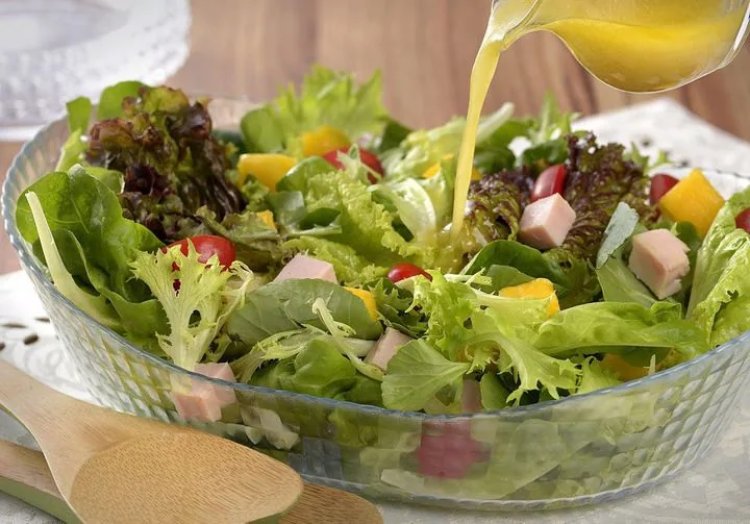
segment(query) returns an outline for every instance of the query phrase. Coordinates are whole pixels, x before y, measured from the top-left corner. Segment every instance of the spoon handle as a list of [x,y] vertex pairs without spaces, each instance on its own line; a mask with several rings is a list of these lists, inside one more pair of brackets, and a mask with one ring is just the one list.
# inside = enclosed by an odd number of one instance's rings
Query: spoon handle
[[42,384],[24,373],[5,361],[0,360],[0,406],[17,419],[34,434],[41,423],[48,428],[50,424],[59,419],[59,412],[61,401],[68,398],[63,395]]
[[71,524],[80,522],[64,500],[57,489],[46,461],[41,453],[0,439],[0,491],[19,499],[49,514],[66,523]]

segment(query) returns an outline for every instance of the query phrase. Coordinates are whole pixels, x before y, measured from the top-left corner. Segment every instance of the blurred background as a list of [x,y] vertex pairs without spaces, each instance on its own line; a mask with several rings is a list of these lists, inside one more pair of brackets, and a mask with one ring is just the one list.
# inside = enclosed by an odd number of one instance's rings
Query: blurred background
[[[175,83],[193,90],[263,99],[273,96],[281,84],[300,81],[310,65],[317,62],[335,68],[353,71],[364,77],[377,68],[382,69],[387,106],[395,115],[413,126],[434,125],[466,110],[469,72],[485,28],[491,1],[485,0],[193,0],[192,51],[184,67],[174,78]],[[621,93],[589,76],[553,35],[538,32],[521,39],[504,55],[485,110],[496,108],[504,101],[512,101],[520,114],[537,112],[546,89],[554,92],[562,106],[587,114],[608,110],[654,97]],[[745,139],[750,139],[750,44],[746,46],[728,68],[669,94],[707,120]]]
[[[244,98],[261,101],[275,95],[282,84],[298,83],[313,64],[318,63],[366,77],[376,69],[382,70],[386,105],[395,116],[411,126],[431,126],[465,111],[468,98],[468,81],[473,59],[482,38],[490,6],[490,0],[191,0],[0,0],[0,110],[14,91],[38,101],[43,93],[71,97],[127,77],[168,82],[191,93]],[[554,93],[563,108],[589,114],[610,110],[660,96],[671,96],[712,124],[750,141],[750,43],[746,45],[730,66],[681,89],[662,95],[631,95],[614,90],[588,75],[553,35],[538,32],[521,39],[504,55],[485,109],[490,112],[506,100],[514,103],[518,114],[536,113],[546,91]],[[120,31],[118,44],[97,39],[87,50],[104,63],[95,67],[81,66],[81,57],[68,49],[64,57],[73,63],[70,73],[54,62],[40,64],[53,70],[43,74],[39,64],[21,55],[70,41],[78,45],[114,29]],[[17,141],[0,141],[0,178],[22,143]],[[18,267],[4,234],[0,238],[0,273]],[[17,10],[37,12],[38,26],[18,24]],[[31,68],[31,80],[21,78],[24,68]],[[59,113],[63,107],[45,107],[49,114]],[[57,31],[45,30],[44,22]]]

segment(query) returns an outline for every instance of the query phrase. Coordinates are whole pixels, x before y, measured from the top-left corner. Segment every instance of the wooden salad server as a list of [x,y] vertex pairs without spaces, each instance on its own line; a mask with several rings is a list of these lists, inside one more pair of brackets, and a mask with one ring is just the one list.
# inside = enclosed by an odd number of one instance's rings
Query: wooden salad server
[[[80,522],[65,502],[57,489],[44,457],[40,452],[6,441],[0,440],[0,490],[44,511],[68,524]],[[324,522],[332,524],[347,524],[354,522],[365,524],[379,524],[383,522],[376,507],[361,497],[342,491],[317,485],[306,483],[301,496],[297,503],[278,520],[282,524],[318,524]]]
[[186,522],[240,523],[277,517],[291,507],[302,493],[303,483],[299,475],[286,465],[249,448],[219,437],[188,428],[123,414],[83,402],[53,391],[5,362],[0,362],[0,403],[32,433],[44,455],[52,477],[60,495],[83,522],[116,524],[137,522],[141,523]]

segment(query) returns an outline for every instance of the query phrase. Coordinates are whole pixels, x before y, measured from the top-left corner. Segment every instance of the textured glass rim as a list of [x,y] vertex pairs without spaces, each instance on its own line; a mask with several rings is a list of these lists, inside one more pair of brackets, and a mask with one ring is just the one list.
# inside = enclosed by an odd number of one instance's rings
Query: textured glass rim
[[[101,330],[109,337],[114,338],[130,355],[147,360],[171,373],[190,376],[192,380],[201,381],[246,393],[255,393],[273,396],[291,401],[300,401],[331,409],[347,408],[365,414],[404,418],[414,420],[437,421],[499,419],[509,420],[545,412],[560,406],[569,406],[599,398],[616,397],[634,390],[669,381],[676,376],[688,373],[705,362],[750,341],[750,330],[704,354],[665,370],[615,386],[540,403],[472,414],[452,414],[432,415],[416,412],[404,411],[276,389],[213,378],[181,368],[140,348],[115,331],[99,323],[76,306],[53,285],[46,270],[32,253],[17,228],[14,215],[16,203],[10,193],[21,172],[21,164],[35,146],[44,142],[54,126],[64,125],[66,118],[62,117],[41,128],[30,141],[26,142],[13,159],[3,182],[1,206],[5,230],[21,262],[38,277],[52,297],[77,316]],[[705,172],[736,179],[747,185],[750,181],[740,174],[705,168]],[[214,102],[241,103],[252,105],[246,100],[216,98]]]

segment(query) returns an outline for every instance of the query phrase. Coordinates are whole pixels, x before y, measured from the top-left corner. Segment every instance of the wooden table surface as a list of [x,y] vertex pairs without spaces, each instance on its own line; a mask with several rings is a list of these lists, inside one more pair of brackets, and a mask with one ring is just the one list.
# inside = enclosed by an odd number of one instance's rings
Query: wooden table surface
[[[431,126],[465,111],[468,95],[468,80],[473,58],[484,31],[490,1],[486,0],[288,0],[193,0],[192,52],[186,64],[169,82],[190,91],[263,100],[273,96],[281,85],[299,82],[314,63],[353,72],[363,78],[379,68],[383,73],[386,105],[395,116],[413,126]],[[506,100],[514,103],[519,114],[536,113],[546,90],[555,94],[563,107],[588,115],[646,100],[654,95],[634,95],[612,90],[587,74],[554,36],[540,33],[527,36],[506,52],[485,109],[494,109]],[[669,94],[709,122],[750,141],[750,44],[746,44],[731,66]],[[4,234],[0,235],[0,272],[7,272],[19,266]],[[0,173],[4,174],[20,144],[0,144]]]

